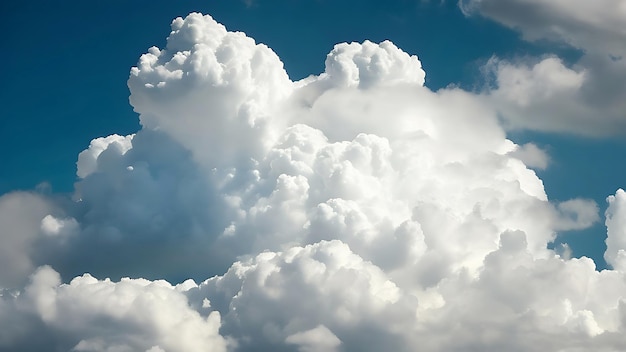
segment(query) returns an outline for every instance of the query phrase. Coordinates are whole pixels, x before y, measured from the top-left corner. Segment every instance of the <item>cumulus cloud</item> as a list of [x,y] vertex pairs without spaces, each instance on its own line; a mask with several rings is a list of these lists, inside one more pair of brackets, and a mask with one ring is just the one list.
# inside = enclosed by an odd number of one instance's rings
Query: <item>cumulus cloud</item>
[[[340,345],[349,350],[378,350],[390,346],[403,346],[398,340],[404,323],[414,315],[398,287],[388,279],[383,271],[351,251],[346,244],[336,240],[330,242],[324,241],[304,247],[293,247],[284,252],[265,252],[248,261],[235,263],[225,275],[209,279],[201,284],[194,296],[207,297],[224,315],[224,333],[237,337],[242,351],[269,350],[280,350],[295,344],[301,351],[331,350]],[[363,331],[369,331],[369,336],[364,336]]]
[[[195,285],[189,282],[174,286],[164,281],[150,281],[143,279],[123,279],[117,283],[107,280],[100,281],[87,274],[75,278],[68,284],[62,284],[59,274],[48,266],[42,266],[35,272],[21,294],[16,297],[3,299],[0,316],[10,310],[12,316],[4,316],[3,328],[24,318],[38,318],[44,329],[53,332],[54,336],[48,337],[58,350],[87,351],[227,351],[228,342],[218,333],[220,325],[220,314],[214,311],[204,316],[189,306],[184,292]],[[0,347],[16,350],[38,350],[37,339],[31,335],[15,336],[0,341]]]
[[626,132],[626,106],[623,98],[626,94],[626,87],[622,85],[622,77],[626,71],[626,62],[599,56],[583,58],[575,67],[568,67],[560,58],[552,56],[541,59],[521,59],[517,61],[509,61],[493,58],[488,61],[484,68],[493,85],[483,96],[486,101],[500,111],[505,121],[505,128],[513,130],[528,129],[551,132],[578,134],[593,137],[616,135]]
[[561,215],[560,218],[560,223],[556,228],[563,230],[576,230],[588,228],[599,220],[599,211],[598,206],[594,201],[583,199],[573,199],[562,202],[557,205],[557,209]]
[[622,29],[626,26],[626,4],[622,1],[583,1],[515,0],[496,1],[492,0],[468,0],[459,2],[460,9],[468,16],[479,14],[520,32],[524,39],[531,41],[545,40],[569,46],[580,51],[582,57],[573,64],[565,64],[562,59],[552,56],[539,58],[510,61],[493,58],[486,64],[486,70],[493,78],[493,86],[486,94],[486,98],[499,109],[511,129],[530,129],[554,132],[562,132],[594,136],[622,134],[626,132],[626,107],[624,97],[626,93],[626,50],[624,45],[626,34]]
[[281,107],[279,102],[292,91],[292,84],[283,68],[283,64],[274,52],[263,44],[256,44],[253,39],[240,32],[228,32],[225,27],[211,18],[192,15],[185,19],[179,18],[173,21],[166,48],[160,49],[153,47],[141,57],[137,66],[132,69],[128,84],[131,91],[130,102],[139,114],[142,126],[154,130],[164,130],[176,141],[193,152],[199,162],[213,166],[228,167],[244,165],[252,159],[260,160],[282,127],[277,114]]
[[406,53],[388,41],[338,44],[328,55],[324,72],[293,83],[288,77],[279,58],[269,48],[240,33],[230,32],[209,16],[194,14],[174,20],[166,48],[151,48],[130,72],[131,104],[140,115],[142,129],[133,135],[96,138],[78,157],[76,186],[71,201],[18,192],[0,197],[0,262],[0,350],[41,350],[42,346],[79,351],[468,351],[624,350],[624,288],[621,191],[616,192],[607,213],[607,260],[615,269],[598,272],[592,259],[561,256],[547,248],[559,231],[587,228],[599,219],[597,204],[583,198],[552,204],[533,169],[547,166],[547,155],[532,144],[520,146],[507,139],[496,110],[471,93],[453,87],[434,92],[424,86],[425,74],[417,57]]

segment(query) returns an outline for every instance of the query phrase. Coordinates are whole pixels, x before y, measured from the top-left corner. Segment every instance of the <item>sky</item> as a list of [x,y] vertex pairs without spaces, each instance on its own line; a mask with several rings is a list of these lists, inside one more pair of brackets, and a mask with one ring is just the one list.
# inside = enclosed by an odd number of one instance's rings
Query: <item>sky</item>
[[5,47],[0,132],[0,351],[339,351],[624,351],[626,267],[626,196],[622,156],[626,150],[626,1],[473,0],[315,1],[110,1],[25,2],[1,4]]

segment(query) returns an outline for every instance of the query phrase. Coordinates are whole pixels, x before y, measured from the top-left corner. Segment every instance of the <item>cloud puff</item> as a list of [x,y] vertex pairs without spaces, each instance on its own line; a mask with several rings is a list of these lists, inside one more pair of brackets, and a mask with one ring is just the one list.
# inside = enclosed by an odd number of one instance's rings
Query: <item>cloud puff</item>
[[517,158],[529,167],[538,169],[543,170],[547,168],[550,160],[549,155],[545,151],[541,149],[536,145],[532,143],[527,143],[523,145],[515,146],[513,151],[508,154]]
[[52,336],[35,337],[31,335],[34,331],[21,335],[6,336],[0,343],[0,347],[16,350],[38,350],[38,344],[47,339],[59,350],[85,351],[226,351],[228,343],[218,332],[220,325],[220,313],[212,312],[205,316],[190,307],[183,292],[194,284],[188,282],[175,287],[164,281],[150,281],[142,279],[122,279],[119,283],[108,280],[99,281],[88,274],[75,278],[68,284],[61,284],[59,273],[44,265],[32,275],[30,282],[17,297],[10,299],[2,298],[0,316],[4,315],[3,328],[7,328],[9,324],[19,323],[9,329],[17,330],[24,327],[19,326],[20,320],[38,318],[44,332],[52,332]]
[[357,43],[344,43],[336,45],[333,51],[326,58],[326,71],[322,79],[327,78],[333,81],[334,85],[349,86],[357,86],[362,89],[378,85],[392,85],[402,83],[411,83],[423,86],[425,78],[425,73],[421,68],[421,64],[416,56],[411,56],[400,50],[390,41],[385,41],[377,45],[367,40],[361,44]]
[[302,352],[329,351],[335,350],[342,342],[329,330],[324,325],[320,325],[313,329],[291,335],[287,337],[286,342],[300,346],[298,350]]
[[615,195],[611,195],[607,199],[609,206],[606,211],[606,224],[608,231],[608,235],[606,240],[607,250],[604,256],[607,262],[614,267],[622,270],[625,269],[626,261],[626,234],[624,230],[626,226],[624,222],[626,219],[625,207],[626,193],[620,188]]
[[505,127],[513,130],[528,129],[552,132],[579,134],[594,137],[621,134],[626,131],[626,107],[622,98],[626,92],[626,87],[622,86],[620,77],[626,72],[626,62],[620,59],[615,60],[605,56],[584,57],[575,67],[569,67],[558,57],[550,57],[542,59],[523,59],[513,62],[491,57],[484,68],[494,85],[483,95],[486,101],[500,111],[506,122]]
[[[241,340],[240,350],[252,351],[260,348],[270,350],[285,348],[285,344],[299,346],[300,350],[315,351],[325,347],[331,349],[340,345],[349,350],[373,350],[401,344],[393,340],[400,338],[404,319],[409,319],[413,316],[398,287],[388,279],[382,270],[353,253],[346,244],[336,241],[324,241],[305,247],[293,247],[281,253],[265,252],[251,260],[235,263],[225,275],[207,280],[201,284],[195,296],[207,296],[217,309],[224,310],[224,332]],[[370,337],[363,336],[362,331],[370,331]],[[321,338],[315,341],[312,337]]]
[[622,29],[626,24],[626,8],[622,1],[601,1],[595,2],[579,1],[519,0],[494,1],[490,0],[459,1],[459,6],[466,15],[479,14],[521,32],[524,39],[531,41],[546,40],[567,45],[580,51],[582,57],[573,65],[568,65],[558,58],[550,57],[509,61],[493,58],[486,64],[486,71],[493,75],[493,87],[485,94],[489,101],[500,110],[503,116],[510,124],[510,129],[530,129],[554,132],[563,132],[593,136],[623,134],[626,130],[626,106],[623,98],[626,94],[626,51],[623,44],[626,40],[626,34]]
[[495,109],[473,94],[453,87],[434,92],[424,86],[424,72],[417,57],[405,53],[390,42],[338,44],[328,55],[324,72],[292,83],[277,56],[268,48],[241,33],[229,32],[209,16],[194,14],[174,20],[165,49],[151,48],[130,72],[131,101],[143,125],[135,135],[97,138],[78,156],[76,189],[71,200],[17,193],[0,198],[1,252],[0,288],[0,350],[39,350],[44,346],[81,351],[416,351],[468,351],[623,350],[625,281],[621,261],[621,191],[614,195],[607,216],[609,231],[607,261],[616,269],[597,272],[592,259],[563,258],[547,247],[559,231],[586,228],[599,219],[596,203],[578,198],[555,205],[548,200],[541,181],[530,167],[545,167],[546,155],[532,145],[519,146],[507,139]]
[[198,14],[192,14],[185,19],[179,18],[172,22],[172,29],[165,49],[152,48],[140,58],[138,65],[132,69],[128,85],[131,91],[130,102],[139,114],[142,126],[152,130],[165,130],[176,141],[193,152],[199,162],[215,166],[233,166],[248,163],[251,158],[260,159],[272,143],[281,126],[275,113],[280,109],[279,101],[291,92],[293,85],[283,68],[283,64],[274,52],[263,44],[256,44],[253,39],[240,32],[228,32],[225,27],[212,19]]

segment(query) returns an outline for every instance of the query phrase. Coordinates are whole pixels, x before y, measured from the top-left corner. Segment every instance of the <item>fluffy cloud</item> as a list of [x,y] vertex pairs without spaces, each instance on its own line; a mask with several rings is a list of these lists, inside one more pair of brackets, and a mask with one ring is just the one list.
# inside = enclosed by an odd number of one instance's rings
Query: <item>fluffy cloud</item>
[[37,264],[50,264],[67,279],[87,271],[100,277],[106,276],[118,279],[124,276],[137,276],[180,280],[192,277],[199,279],[222,272],[232,263],[233,255],[211,245],[228,224],[228,208],[212,181],[215,176],[201,168],[194,160],[191,153],[164,133],[145,129],[132,136],[112,136],[94,140],[88,149],[79,155],[78,174],[85,176],[77,182],[73,201],[64,208],[68,216],[51,221],[48,217],[41,224],[42,228],[53,230],[56,235],[41,237],[34,246],[34,259]]
[[[341,346],[348,350],[379,350],[388,346],[403,346],[400,341],[402,329],[413,317],[410,303],[397,286],[389,280],[381,269],[352,252],[347,245],[338,241],[322,242],[304,247],[294,247],[282,253],[266,252],[249,261],[235,263],[225,275],[207,280],[200,285],[194,296],[207,297],[224,315],[224,333],[234,336],[241,342],[240,349],[245,351],[282,349],[296,344],[300,350],[313,351]],[[362,331],[369,331],[370,336],[363,336]]]
[[276,113],[281,107],[279,102],[292,91],[292,84],[283,68],[282,62],[272,50],[240,32],[228,32],[225,27],[210,18],[192,14],[184,20],[179,18],[172,22],[172,29],[165,49],[152,48],[140,58],[138,65],[132,69],[128,85],[131,91],[130,102],[139,114],[142,126],[152,130],[166,130],[173,139],[193,152],[199,162],[221,167],[245,165],[252,159],[260,159],[271,145],[275,136],[282,126]]
[[[122,279],[119,283],[108,280],[99,281],[88,274],[75,278],[68,284],[61,285],[60,275],[48,266],[38,268],[32,276],[30,282],[18,296],[8,298],[2,297],[1,313],[3,329],[20,330],[19,322],[37,319],[44,332],[52,332],[52,336],[34,337],[31,330],[28,334],[5,336],[0,341],[0,347],[16,350],[41,350],[41,340],[53,344],[57,350],[87,351],[226,351],[228,343],[218,332],[220,325],[220,313],[212,312],[205,316],[190,307],[184,292],[195,285],[189,281],[175,287],[164,281],[150,281],[142,279]],[[8,327],[17,322],[18,326]]]
[[[547,247],[559,231],[586,228],[599,219],[597,204],[579,198],[556,204],[549,202],[542,184],[532,168],[546,167],[547,155],[532,144],[519,146],[507,139],[496,110],[475,95],[453,87],[434,92],[423,86],[425,74],[418,59],[388,42],[339,44],[328,54],[325,72],[292,83],[277,56],[268,48],[241,33],[229,32],[209,16],[193,14],[175,20],[165,49],[151,48],[130,72],[131,101],[142,121],[142,129],[133,135],[97,138],[78,156],[76,188],[71,201],[18,192],[0,198],[1,252],[0,349],[40,350],[44,346],[77,351],[417,351],[569,351],[586,350],[609,351],[624,349],[624,269],[621,263],[623,191],[616,194],[607,213],[607,260],[615,269],[596,272],[593,260],[562,257]],[[578,83],[579,76],[563,70],[557,80],[562,90]],[[542,94],[518,86],[531,100]]]
[[497,107],[513,129],[531,129],[555,132],[563,132],[595,136],[621,134],[626,133],[626,104],[624,98],[626,94],[626,51],[623,44],[626,40],[626,34],[622,29],[626,24],[626,3],[622,1],[583,1],[513,0],[498,1],[490,0],[470,0],[458,2],[465,15],[479,14],[521,32],[524,39],[531,41],[546,40],[565,44],[581,51],[581,58],[573,65],[565,64],[561,59],[554,57],[523,59],[511,62],[494,58],[487,63],[486,69],[493,77],[493,86],[486,95],[491,104]]
[[606,225],[608,230],[608,234],[606,242],[607,250],[605,253],[605,258],[607,262],[615,268],[626,269],[626,233],[624,229],[626,229],[626,210],[625,206],[626,200],[626,194],[621,188],[615,193],[617,194],[608,197],[607,199],[609,206],[606,211]]
[[529,167],[538,169],[543,170],[547,168],[550,160],[550,158],[548,154],[533,143],[525,143],[527,144],[515,146],[513,151],[508,154],[517,158]]
[[569,67],[558,57],[550,57],[542,59],[522,59],[514,62],[491,58],[484,67],[494,86],[482,95],[487,103],[493,106],[501,112],[509,130],[530,129],[551,132],[561,132],[584,135],[594,137],[626,133],[626,106],[623,98],[626,94],[626,87],[621,83],[626,69],[626,61],[599,55],[584,57],[575,67]]

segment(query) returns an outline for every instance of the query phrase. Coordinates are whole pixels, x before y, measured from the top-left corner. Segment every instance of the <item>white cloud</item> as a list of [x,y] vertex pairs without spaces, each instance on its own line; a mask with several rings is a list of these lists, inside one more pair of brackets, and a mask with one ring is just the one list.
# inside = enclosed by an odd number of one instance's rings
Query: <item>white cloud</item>
[[165,49],[152,48],[140,58],[138,65],[132,69],[128,84],[131,91],[130,101],[136,112],[140,113],[140,122],[145,128],[165,131],[179,143],[192,151],[198,162],[215,167],[246,165],[252,159],[260,159],[273,142],[278,129],[282,128],[277,113],[281,108],[278,102],[291,92],[293,85],[283,68],[283,64],[272,50],[239,32],[229,32],[221,25],[208,16],[192,14],[185,19],[178,18],[172,22],[172,29]]
[[355,86],[364,89],[379,85],[395,85],[404,83],[424,85],[425,73],[421,68],[421,63],[415,55],[411,56],[400,50],[390,41],[386,41],[376,44],[366,40],[362,43],[345,43],[337,44],[326,60],[326,73],[329,79],[333,81],[333,85],[338,85],[346,87]]
[[527,143],[523,145],[515,146],[511,152],[509,152],[509,155],[518,159],[522,162],[529,167],[538,169],[545,170],[548,166],[550,159],[549,155],[545,151],[541,149],[536,145],[532,143]]
[[[74,219],[67,219],[69,225],[76,221],[78,226],[63,226],[64,230],[80,228],[79,236],[62,236],[65,242],[62,246],[51,243],[51,237],[45,244],[40,246],[37,255],[39,264],[51,264],[67,278],[87,272],[100,276],[119,278],[123,276],[146,276],[152,278],[168,277],[179,280],[191,277],[202,279],[209,275],[220,273],[232,263],[235,255],[211,245],[228,224],[228,219],[233,216],[217,189],[216,183],[222,182],[221,175],[215,175],[197,164],[189,151],[163,133],[144,129],[132,137],[115,137],[115,141],[104,145],[97,157],[89,160],[95,161],[90,172],[77,182],[74,200],[67,209]],[[94,152],[93,142],[89,149],[81,154],[83,161]],[[120,147],[119,139],[128,143],[125,150]]]
[[[14,316],[2,320],[3,328],[25,316],[38,317],[46,330],[54,331],[57,349],[79,351],[176,351],[209,351],[220,352],[227,351],[228,342],[219,334],[220,320],[219,312],[212,312],[202,315],[190,307],[184,294],[186,288],[182,286],[172,286],[164,281],[151,281],[140,279],[123,279],[119,282],[113,282],[107,279],[100,281],[87,274],[75,278],[68,284],[61,284],[59,274],[49,267],[39,267],[22,293],[14,298],[4,299],[0,314],[8,309],[12,310]],[[24,336],[14,344],[4,345],[0,342],[0,349],[29,350],[38,336]]]
[[295,344],[299,346],[299,352],[311,352],[334,351],[342,343],[329,329],[322,325],[320,325],[315,328],[305,331],[296,333],[287,337],[285,341],[289,344]]
[[[616,269],[597,272],[591,259],[568,258],[546,248],[559,231],[586,228],[598,220],[596,203],[579,199],[552,204],[533,169],[547,165],[547,155],[531,143],[520,147],[507,139],[495,110],[471,93],[452,88],[432,92],[425,86],[420,61],[388,42],[339,44],[328,54],[325,72],[292,83],[274,52],[241,33],[231,33],[208,16],[196,14],[174,20],[166,49],[153,48],[142,57],[130,77],[131,100],[144,126],[135,135],[98,138],[79,156],[76,189],[72,202],[18,193],[0,198],[1,248],[2,288],[0,300],[0,349],[41,350],[43,346],[81,351],[416,351],[469,351],[624,350],[624,292],[626,285],[619,263],[621,222],[618,191],[607,213],[609,232],[607,259]],[[549,74],[540,75],[550,86],[541,94],[512,79],[510,85],[531,99],[560,92],[578,84],[580,76],[564,69],[551,76],[561,63],[555,59],[544,64]],[[175,286],[158,278],[179,282],[189,277],[204,280],[199,286],[189,280]],[[39,265],[29,284],[23,286],[24,278]],[[511,77],[529,73],[510,71]]]
[[572,66],[555,57],[540,58],[510,62],[494,58],[486,64],[487,71],[494,75],[494,87],[485,94],[490,103],[497,107],[511,129],[530,129],[553,132],[563,132],[591,136],[626,134],[626,103],[623,98],[626,94],[626,50],[623,44],[626,40],[626,2],[619,0],[588,1],[514,0],[469,0],[458,2],[465,15],[480,14],[522,33],[524,39],[531,41],[545,40],[567,45],[579,50],[583,56]]
[[[387,278],[383,271],[351,251],[347,245],[336,240],[329,242],[324,241],[304,247],[293,247],[281,253],[265,252],[248,261],[235,263],[225,275],[207,280],[201,284],[197,292],[189,291],[193,300],[208,296],[217,309],[223,310],[223,332],[239,339],[243,351],[280,349],[283,345],[298,345],[301,351],[331,350],[341,344],[345,350],[371,351],[397,344],[401,347],[402,332],[403,327],[413,319],[409,297],[403,297],[399,288]],[[371,336],[365,336],[362,331],[368,331]]]
[[74,233],[78,231],[78,224],[74,218],[61,219],[57,218],[51,215],[46,215],[41,221],[41,231],[46,235],[53,236],[64,235],[68,235]]
[[[619,134],[626,132],[626,104],[622,98],[626,88],[612,82],[616,82],[616,78],[623,76],[626,68],[626,62],[597,57],[584,58],[575,68],[567,67],[559,58],[550,57],[533,61],[512,62],[491,58],[484,69],[495,78],[495,86],[483,94],[486,102],[500,111],[505,120],[506,127],[513,130],[528,129],[552,132],[562,132],[585,135],[594,137]],[[591,63],[588,67],[583,62]]]
[[594,200],[580,199],[572,199],[567,201],[562,202],[557,205],[557,209],[560,214],[560,218],[559,223],[556,227],[560,230],[569,230],[584,229],[590,227],[600,219],[598,214],[599,210],[597,205]]
[[104,164],[105,160],[98,160],[102,152],[111,148],[108,153],[112,153],[114,148],[116,149],[117,153],[124,155],[128,150],[132,148],[132,141],[133,135],[125,136],[120,136],[115,134],[105,137],[97,138],[91,141],[88,149],[79,154],[77,164],[77,177],[84,178],[96,171],[99,164]]
[[505,62],[501,64],[498,59],[493,59],[487,64],[489,68],[494,70],[497,77],[498,89],[493,93],[496,100],[502,99],[516,104],[522,109],[526,109],[540,102],[545,102],[575,93],[581,88],[584,80],[584,72],[576,72],[565,67],[561,61],[557,58],[548,58],[543,60],[531,67],[519,67]]
[[620,270],[626,270],[626,192],[620,188],[615,194],[608,197],[607,200],[609,206],[606,211],[606,223],[608,234],[606,241],[607,249],[604,256],[608,264]]

